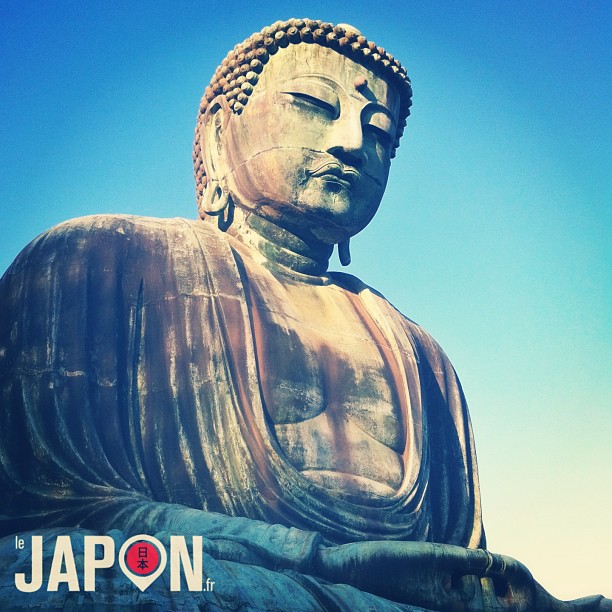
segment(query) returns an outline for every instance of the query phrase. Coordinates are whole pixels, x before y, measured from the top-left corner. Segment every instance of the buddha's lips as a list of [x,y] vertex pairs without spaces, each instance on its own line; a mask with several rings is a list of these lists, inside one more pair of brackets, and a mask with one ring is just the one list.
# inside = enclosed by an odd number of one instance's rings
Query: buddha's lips
[[345,186],[352,186],[360,176],[359,172],[357,170],[344,166],[337,162],[333,161],[329,162],[326,162],[312,170],[306,170],[306,174],[309,178],[314,177],[333,177],[338,180],[338,182],[347,184]]

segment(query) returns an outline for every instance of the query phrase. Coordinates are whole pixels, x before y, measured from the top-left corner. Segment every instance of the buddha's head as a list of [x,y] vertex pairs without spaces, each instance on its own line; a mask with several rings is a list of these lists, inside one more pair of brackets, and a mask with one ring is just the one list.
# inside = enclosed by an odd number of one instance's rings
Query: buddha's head
[[349,26],[338,26],[306,19],[292,19],[266,28],[235,47],[218,68],[201,102],[194,147],[194,159],[199,216],[221,215],[223,227],[233,206],[273,222],[305,240],[333,244],[345,241],[369,224],[379,205],[386,185],[391,160],[399,143],[410,107],[411,88],[404,69],[393,57]]

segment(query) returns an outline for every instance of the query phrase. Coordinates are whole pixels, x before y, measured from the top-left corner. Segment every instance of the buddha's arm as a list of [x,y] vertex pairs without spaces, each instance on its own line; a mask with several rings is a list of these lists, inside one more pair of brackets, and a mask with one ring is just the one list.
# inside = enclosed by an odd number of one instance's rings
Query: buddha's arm
[[171,504],[141,499],[119,505],[116,513],[104,529],[119,529],[127,535],[134,535],[139,533],[156,534],[160,532],[190,536],[201,535],[214,543],[216,548],[213,554],[215,558],[252,564],[271,569],[297,569],[311,573],[316,555],[321,545],[322,537],[316,533],[242,517],[233,517],[220,513],[204,511],[176,504]]
[[612,610],[612,601],[598,595],[567,602],[556,599],[535,581],[528,569],[515,559],[478,549],[474,550],[456,546],[423,542],[400,542],[381,541],[349,544],[320,549],[315,559],[314,573],[333,583],[345,582],[365,591],[396,601],[419,605],[428,610],[513,610],[517,612],[584,612]]
[[[201,425],[192,413],[206,410],[201,390],[190,382],[190,372],[185,372],[178,400],[173,395],[171,375],[166,371],[180,342],[168,338],[199,321],[178,322],[170,319],[180,310],[172,305],[182,297],[203,317],[209,316],[210,301],[201,287],[189,288],[187,275],[173,250],[181,248],[180,224],[106,217],[76,220],[48,232],[29,244],[0,281],[0,437],[0,484],[3,494],[0,522],[2,535],[50,527],[85,527],[101,531],[119,529],[127,534],[167,532],[203,535],[217,542],[221,557],[248,560],[270,567],[298,568],[309,565],[320,538],[318,534],[203,510],[220,509],[206,472],[223,465],[207,467],[196,432]],[[204,342],[197,358],[204,372],[215,346],[213,337]],[[185,396],[193,409],[174,413]],[[202,384],[214,402],[214,384]]]

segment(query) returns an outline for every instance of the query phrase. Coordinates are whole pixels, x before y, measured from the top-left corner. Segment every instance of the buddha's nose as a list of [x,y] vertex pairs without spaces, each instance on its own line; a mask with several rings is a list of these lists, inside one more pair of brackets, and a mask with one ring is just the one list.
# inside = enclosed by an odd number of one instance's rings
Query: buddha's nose
[[361,124],[361,120],[358,114],[341,115],[335,122],[329,133],[327,143],[327,152],[336,157],[343,163],[358,168],[362,166],[364,161],[363,134],[363,128]]

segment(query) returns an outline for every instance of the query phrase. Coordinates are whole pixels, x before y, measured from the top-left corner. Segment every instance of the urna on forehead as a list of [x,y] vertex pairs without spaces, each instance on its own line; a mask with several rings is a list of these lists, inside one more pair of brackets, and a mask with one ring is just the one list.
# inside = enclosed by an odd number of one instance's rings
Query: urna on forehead
[[331,49],[364,66],[393,86],[399,94],[399,119],[394,148],[397,148],[410,112],[412,89],[406,70],[393,55],[364,36],[355,28],[346,24],[335,25],[317,20],[305,19],[291,19],[287,21],[279,21],[255,33],[232,49],[218,67],[201,100],[194,144],[193,158],[197,193],[201,196],[207,184],[198,132],[210,103],[219,96],[224,97],[233,114],[240,115],[248,102],[270,57],[291,45],[306,44],[320,45]]

